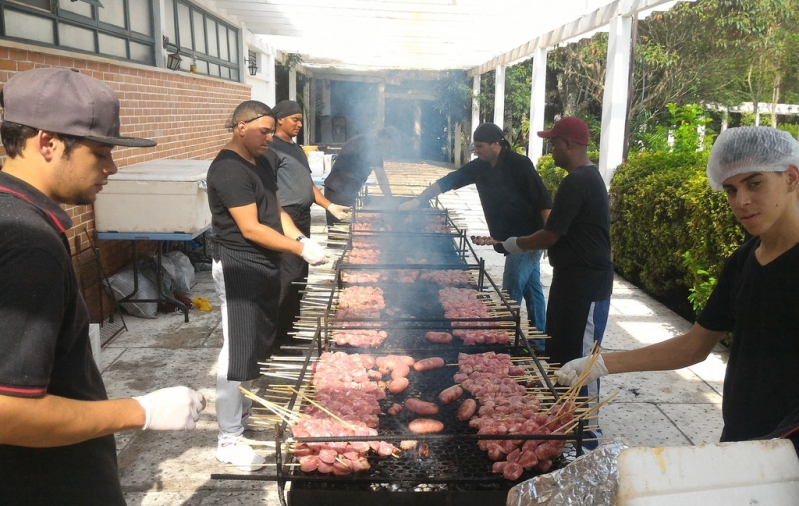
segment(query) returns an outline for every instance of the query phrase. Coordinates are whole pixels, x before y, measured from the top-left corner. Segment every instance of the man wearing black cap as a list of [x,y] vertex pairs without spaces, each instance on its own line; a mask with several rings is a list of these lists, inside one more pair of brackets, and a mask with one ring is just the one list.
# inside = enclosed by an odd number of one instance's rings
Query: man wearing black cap
[[[279,162],[276,168],[280,201],[284,209],[304,236],[310,236],[311,216],[311,206],[315,203],[323,207],[338,219],[345,219],[349,214],[351,208],[331,203],[313,183],[309,162],[302,148],[294,142],[293,138],[298,134],[302,126],[302,109],[297,102],[290,100],[282,100],[272,110],[276,123],[274,139],[270,149],[278,155]],[[283,253],[280,273],[281,283],[280,305],[276,338],[277,345],[283,346],[293,343],[289,336],[293,329],[293,323],[300,312],[301,295],[309,272],[308,265],[300,256],[289,253]],[[284,350],[277,353],[292,353]]]
[[73,223],[59,204],[90,205],[109,177],[118,171],[111,154],[113,146],[152,147],[156,142],[119,136],[119,102],[109,86],[93,78],[70,70],[51,68],[23,72],[11,77],[0,93],[3,117],[0,133],[8,157],[0,175],[0,372],[0,503],[14,505],[55,504],[125,505],[119,481],[114,432],[133,429],[174,430],[193,429],[206,402],[201,394],[186,387],[165,388],[134,399],[108,400],[101,375],[91,353],[89,338],[89,313],[78,287],[66,233]]
[[[491,123],[483,123],[476,128],[473,136],[476,159],[438,180],[427,188],[417,197],[400,205],[400,210],[410,210],[442,193],[471,184],[476,184],[491,237],[500,241],[512,236],[531,234],[542,228],[548,217],[552,204],[550,196],[530,159],[511,150],[499,127]],[[502,288],[507,291],[512,299],[520,302],[525,298],[530,324],[539,329],[545,328],[546,306],[540,279],[540,251],[523,252],[507,251],[499,244],[494,246],[495,251],[506,254]],[[543,339],[533,343],[541,350],[544,346]]]
[[[563,117],[550,130],[538,132],[539,137],[550,139],[553,161],[568,173],[559,186],[549,218],[542,230],[524,237],[509,237],[503,244],[507,251],[547,250],[554,274],[549,294],[546,334],[552,336],[547,345],[547,352],[551,360],[561,364],[589,354],[594,342],[601,344],[608,317],[613,280],[613,265],[611,260],[609,203],[605,184],[597,168],[587,157],[589,138],[588,126],[581,119],[574,117]],[[599,380],[588,384],[585,392],[589,397],[599,394]],[[586,447],[596,446],[596,441],[591,441]]]

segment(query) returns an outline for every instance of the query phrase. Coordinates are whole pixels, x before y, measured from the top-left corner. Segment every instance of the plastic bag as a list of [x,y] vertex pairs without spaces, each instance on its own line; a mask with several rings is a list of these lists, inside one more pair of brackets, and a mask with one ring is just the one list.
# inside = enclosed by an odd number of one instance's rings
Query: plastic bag
[[179,293],[184,295],[189,296],[192,288],[195,282],[195,270],[189,258],[182,252],[178,250],[168,252],[165,256],[164,260],[168,257],[171,261],[174,267],[175,275],[175,281],[174,290]]
[[[111,289],[112,295],[117,302],[134,292],[134,279],[133,266],[129,265],[108,279]],[[125,302],[120,305],[126,312],[133,316],[152,319],[156,318],[157,307],[157,303],[153,302]],[[148,299],[156,299],[158,295],[155,285],[139,270],[138,277],[138,289],[133,298]]]

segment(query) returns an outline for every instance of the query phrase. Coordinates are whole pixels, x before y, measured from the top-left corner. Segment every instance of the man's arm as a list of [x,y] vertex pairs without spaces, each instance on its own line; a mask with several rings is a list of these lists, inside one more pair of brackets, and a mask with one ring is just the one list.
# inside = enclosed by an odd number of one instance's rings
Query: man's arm
[[[546,250],[558,242],[561,236],[561,235],[555,232],[544,229],[542,229],[530,235],[516,238],[516,243],[519,248],[523,250]],[[547,218],[549,213],[547,209]],[[542,218],[544,214],[542,210]]]
[[420,206],[422,202],[426,202],[436,197],[442,193],[441,188],[437,181],[429,186],[418,196],[406,202],[402,203],[399,207],[400,210],[411,210],[416,209]]
[[143,428],[146,418],[145,409],[133,398],[128,399],[93,401],[81,401],[50,395],[38,398],[28,398],[0,395],[0,444],[9,444],[28,447],[54,447],[74,444],[120,431]]
[[284,229],[284,235],[258,221],[256,203],[228,209],[242,234],[244,238],[272,251],[287,252],[302,255],[303,244],[294,239],[302,235],[285,212],[281,209],[281,219]]
[[545,226],[551,211],[551,209],[542,209],[541,212],[542,222]]

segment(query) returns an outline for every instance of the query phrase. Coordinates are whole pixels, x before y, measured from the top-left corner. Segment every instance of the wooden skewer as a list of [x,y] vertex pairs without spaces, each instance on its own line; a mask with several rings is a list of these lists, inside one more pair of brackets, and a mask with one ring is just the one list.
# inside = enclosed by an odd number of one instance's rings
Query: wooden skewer
[[321,410],[347,427],[354,431],[356,430],[356,427],[342,419],[322,406],[300,392],[291,387],[291,390],[299,396],[303,398],[308,402],[314,406]]

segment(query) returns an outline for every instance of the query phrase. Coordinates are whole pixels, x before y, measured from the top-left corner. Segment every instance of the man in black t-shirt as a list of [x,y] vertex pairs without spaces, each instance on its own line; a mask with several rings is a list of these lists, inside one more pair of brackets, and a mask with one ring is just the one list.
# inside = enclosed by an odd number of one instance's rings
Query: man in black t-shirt
[[[359,192],[373,171],[383,196],[391,196],[390,183],[384,169],[383,158],[385,153],[391,149],[396,141],[397,132],[390,128],[383,128],[372,134],[358,135],[348,140],[341,149],[337,156],[330,173],[324,181],[324,194],[332,203],[348,206],[354,206]],[[327,224],[332,225],[341,221],[327,210]]]
[[90,205],[116,168],[111,152],[114,146],[153,147],[156,142],[119,136],[119,102],[109,85],[73,70],[49,68],[22,72],[11,77],[0,93],[4,117],[0,133],[8,157],[0,176],[0,384],[0,504],[9,505],[67,504],[72,505],[125,505],[118,474],[114,432],[133,429],[170,430],[193,429],[206,402],[201,394],[186,387],[165,388],[134,399],[108,400],[101,375],[91,353],[89,337],[89,313],[78,287],[66,234],[73,222],[59,204]]
[[[606,187],[598,170],[587,157],[589,138],[588,126],[580,119],[575,117],[563,117],[550,130],[538,132],[538,136],[550,139],[554,163],[568,172],[559,186],[551,213],[543,229],[530,236],[507,239],[503,245],[509,251],[548,249],[553,276],[549,294],[546,332],[551,338],[547,344],[547,354],[553,362],[562,363],[588,354],[595,342],[601,344],[608,317],[613,280],[613,267],[611,257],[609,204]],[[587,385],[584,394],[593,397],[599,395],[599,381]],[[595,440],[585,446],[589,448],[596,446]],[[588,436],[599,437],[601,432]]]
[[[630,351],[601,354],[588,373],[588,381],[610,373],[675,369],[689,366],[704,360],[727,332],[732,332],[733,338],[724,384],[722,410],[725,424],[720,441],[738,441],[771,436],[786,436],[796,425],[795,416],[799,406],[799,320],[796,316],[799,305],[799,205],[799,142],[786,132],[767,127],[741,127],[726,130],[719,135],[708,158],[707,175],[712,189],[725,191],[733,214],[753,237],[737,249],[726,262],[709,299],[692,328],[685,334],[654,345]],[[556,374],[561,384],[573,384],[583,373],[588,360],[582,358],[565,364]],[[778,427],[783,427],[784,433],[774,433]]]

